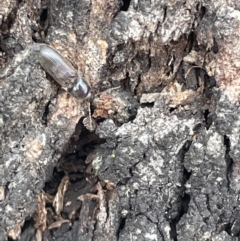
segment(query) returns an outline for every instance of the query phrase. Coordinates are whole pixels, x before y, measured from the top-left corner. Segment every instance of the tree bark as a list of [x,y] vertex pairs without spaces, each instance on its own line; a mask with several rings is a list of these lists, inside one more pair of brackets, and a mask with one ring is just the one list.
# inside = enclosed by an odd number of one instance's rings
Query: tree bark
[[[240,186],[239,165],[240,141],[239,137],[240,115],[239,103],[240,83],[239,75],[240,5],[237,0],[229,1],[140,1],[66,0],[47,1],[33,0],[28,2],[4,0],[0,9],[0,67],[0,129],[1,133],[0,162],[0,240],[7,240],[7,236],[13,239],[28,240],[164,240],[238,240],[240,236],[239,200],[238,195]],[[55,48],[63,56],[81,73],[92,88],[91,100],[79,100],[67,93],[45,73],[31,47],[34,42],[44,42]]]

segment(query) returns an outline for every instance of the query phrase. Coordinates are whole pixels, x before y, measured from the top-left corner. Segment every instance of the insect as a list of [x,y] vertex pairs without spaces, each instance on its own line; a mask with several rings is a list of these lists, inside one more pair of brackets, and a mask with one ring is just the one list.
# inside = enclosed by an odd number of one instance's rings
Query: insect
[[82,76],[77,73],[76,69],[72,66],[70,62],[64,58],[54,49],[46,44],[36,44],[34,47],[35,50],[40,51],[38,56],[40,65],[63,89],[70,93],[73,97],[84,99],[90,96],[90,91],[91,89],[87,82],[82,78]]

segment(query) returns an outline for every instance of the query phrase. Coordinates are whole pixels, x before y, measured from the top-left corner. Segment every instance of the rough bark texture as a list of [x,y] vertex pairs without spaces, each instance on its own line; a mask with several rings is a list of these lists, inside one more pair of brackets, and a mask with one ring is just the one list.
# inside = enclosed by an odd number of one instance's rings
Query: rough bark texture
[[[240,90],[239,66],[240,26],[240,4],[237,0],[231,1],[182,1],[157,1],[83,0],[29,1],[3,0],[0,9],[0,67],[0,129],[1,133],[0,164],[0,240],[7,240],[7,236],[21,240],[160,240],[240,240],[239,198],[240,184],[240,140],[239,136],[240,120],[239,98]],[[88,117],[88,103],[74,98],[65,92],[41,69],[31,48],[33,42],[44,42],[51,45],[70,61],[83,75],[92,87],[91,111],[92,118]]]

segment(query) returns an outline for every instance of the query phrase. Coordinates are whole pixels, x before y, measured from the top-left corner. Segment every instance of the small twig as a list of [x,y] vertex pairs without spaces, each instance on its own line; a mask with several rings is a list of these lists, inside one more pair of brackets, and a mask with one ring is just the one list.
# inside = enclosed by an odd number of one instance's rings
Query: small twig
[[[115,89],[120,89],[122,87],[120,86],[116,87],[115,87],[107,89],[106,92],[108,91],[117,90]],[[98,96],[103,92],[100,92],[95,95]]]
[[90,106],[90,102],[88,102],[88,108],[89,116],[90,128],[93,129],[92,123],[91,110]]

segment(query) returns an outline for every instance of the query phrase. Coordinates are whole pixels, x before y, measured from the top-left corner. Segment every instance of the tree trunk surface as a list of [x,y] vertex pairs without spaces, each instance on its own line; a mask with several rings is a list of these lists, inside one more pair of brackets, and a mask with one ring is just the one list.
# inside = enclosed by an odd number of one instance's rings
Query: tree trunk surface
[[[239,106],[240,90],[240,1],[168,0],[159,1],[129,0],[53,0],[1,0],[0,7],[0,218],[0,241],[10,240],[79,241],[133,240],[140,241],[184,241],[189,240],[236,241],[240,239],[240,110]],[[36,43],[46,43],[65,57],[92,87],[91,98],[86,100],[74,98],[57,84],[38,63],[38,57],[31,46]]]

